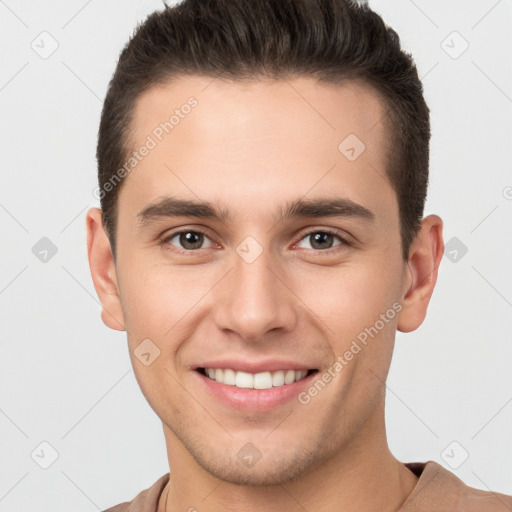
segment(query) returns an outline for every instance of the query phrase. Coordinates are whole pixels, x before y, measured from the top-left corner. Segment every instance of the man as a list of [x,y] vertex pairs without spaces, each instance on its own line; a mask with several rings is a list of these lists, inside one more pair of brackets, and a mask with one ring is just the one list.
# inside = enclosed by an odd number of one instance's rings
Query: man
[[401,51],[398,37],[370,8],[341,0],[232,0],[188,1],[153,14],[140,26],[122,53],[105,100],[98,140],[99,191],[102,210],[93,208],[87,214],[88,252],[93,281],[103,307],[102,318],[107,327],[126,331],[134,370],[142,391],[163,424],[170,471],[132,501],[110,508],[110,512],[201,510],[330,511],[511,511],[512,497],[472,489],[435,462],[400,463],[388,449],[384,420],[385,384],[397,330],[408,332],[418,329],[425,317],[443,252],[442,221],[436,214],[422,218],[428,180],[429,112],[412,58]]

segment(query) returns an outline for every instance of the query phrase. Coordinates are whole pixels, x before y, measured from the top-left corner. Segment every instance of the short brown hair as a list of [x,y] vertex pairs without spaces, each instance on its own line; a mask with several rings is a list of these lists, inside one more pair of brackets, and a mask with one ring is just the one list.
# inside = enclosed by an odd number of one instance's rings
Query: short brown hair
[[105,187],[122,167],[129,153],[128,141],[135,102],[141,93],[154,85],[191,74],[239,80],[270,78],[276,79],[303,76],[337,84],[346,79],[360,80],[371,87],[383,100],[387,112],[383,120],[388,130],[387,176],[396,193],[399,207],[403,259],[407,260],[410,245],[417,233],[423,214],[428,182],[430,126],[429,111],[423,96],[423,88],[411,56],[401,49],[398,35],[367,5],[348,0],[185,0],[178,4],[153,13],[138,27],[122,51],[103,105],[97,145],[98,176],[103,220],[115,258],[116,242],[117,196],[122,185]]

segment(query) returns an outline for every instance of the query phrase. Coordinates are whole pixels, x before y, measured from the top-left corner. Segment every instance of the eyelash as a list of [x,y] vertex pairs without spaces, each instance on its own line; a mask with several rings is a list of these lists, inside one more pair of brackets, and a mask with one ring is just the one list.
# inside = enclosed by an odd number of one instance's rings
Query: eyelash
[[[351,245],[348,241],[337,232],[330,229],[317,229],[304,233],[300,238],[298,243],[309,236],[319,233],[332,235],[340,240],[340,244],[331,248],[323,250],[314,250],[316,249],[307,250],[318,254],[318,255],[335,253]],[[169,242],[178,235],[185,233],[192,233],[201,234],[208,238],[208,234],[199,229],[186,229],[184,230],[176,231],[164,237],[160,242],[160,246],[170,245]],[[199,252],[201,249],[190,250],[173,248],[168,250],[181,255],[192,256]]]

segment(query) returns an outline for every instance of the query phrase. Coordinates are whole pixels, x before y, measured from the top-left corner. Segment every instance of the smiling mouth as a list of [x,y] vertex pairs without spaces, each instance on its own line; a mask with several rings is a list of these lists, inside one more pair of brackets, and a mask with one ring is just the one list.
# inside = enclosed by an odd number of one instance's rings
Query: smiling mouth
[[230,369],[208,368],[197,368],[197,371],[204,376],[223,384],[240,388],[253,389],[269,389],[275,387],[285,386],[301,380],[310,375],[319,371],[315,369],[307,370],[282,370],[261,372],[256,374]]

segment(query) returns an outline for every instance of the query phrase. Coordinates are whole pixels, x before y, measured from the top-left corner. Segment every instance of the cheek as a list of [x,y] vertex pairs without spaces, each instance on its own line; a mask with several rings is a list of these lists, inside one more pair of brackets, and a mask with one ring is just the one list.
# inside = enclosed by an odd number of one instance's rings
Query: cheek
[[121,300],[125,314],[125,322],[131,347],[145,338],[153,339],[160,346],[161,350],[172,351],[174,346],[172,340],[177,339],[182,331],[188,328],[189,319],[194,317],[202,304],[201,300],[212,287],[218,277],[213,270],[210,272],[200,271],[192,266],[188,267],[184,265],[171,267],[170,265],[145,261],[140,256],[126,259],[121,267],[120,279],[121,287]]
[[[163,265],[154,265],[137,257],[125,258],[121,265],[120,280],[121,300],[125,314],[125,323],[131,361],[137,381],[146,399],[155,412],[160,415],[163,410],[172,406],[165,400],[171,388],[175,397],[178,392],[175,379],[178,378],[175,365],[175,357],[180,345],[184,319],[194,303],[193,297],[187,298],[187,294],[195,295],[180,277],[181,273],[175,269],[171,271]],[[172,408],[172,414],[178,413]]]
[[[315,317],[321,320],[321,328],[331,338],[335,338],[345,342],[355,337],[366,328],[372,326],[397,300],[398,296],[397,273],[382,261],[375,261],[371,264],[362,261],[348,264],[329,269],[325,267],[310,268],[294,277],[294,288],[297,294],[313,312]],[[386,327],[393,323],[389,322]]]
[[168,278],[163,267],[149,265],[138,258],[125,258],[119,265],[120,269],[119,273],[120,295],[129,340],[135,344],[139,338],[161,338],[172,326],[174,317],[179,314],[180,297],[177,290],[173,285],[173,280]]

